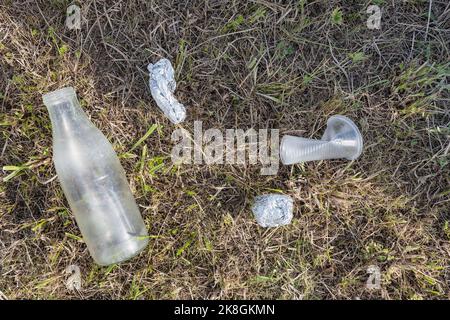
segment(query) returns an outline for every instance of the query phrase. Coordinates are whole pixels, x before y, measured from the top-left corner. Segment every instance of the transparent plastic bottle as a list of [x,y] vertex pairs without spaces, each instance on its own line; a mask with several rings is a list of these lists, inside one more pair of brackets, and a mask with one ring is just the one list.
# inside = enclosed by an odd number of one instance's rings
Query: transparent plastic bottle
[[49,112],[52,125],[53,145],[53,159],[60,183],[91,255],[99,265],[109,265],[129,259],[137,254],[146,247],[148,240],[146,228],[127,181],[125,173],[114,150],[106,138],[90,121],[79,105],[74,88],[66,87],[44,95],[43,100]]

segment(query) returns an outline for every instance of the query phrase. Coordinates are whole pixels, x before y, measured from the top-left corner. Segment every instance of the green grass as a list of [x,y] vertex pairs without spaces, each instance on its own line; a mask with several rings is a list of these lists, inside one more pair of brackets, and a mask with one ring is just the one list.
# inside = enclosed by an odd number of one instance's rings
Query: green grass
[[[159,0],[152,4],[140,1],[113,4],[99,0],[84,13],[89,24],[76,33],[64,27],[65,1],[31,4],[26,8],[15,2],[0,6],[0,29],[5,31],[0,43],[0,162],[2,177],[0,184],[0,298],[17,299],[241,299],[449,299],[449,273],[450,217],[448,213],[450,195],[449,148],[450,120],[448,111],[450,67],[448,60],[450,37],[445,31],[445,4],[434,1],[427,32],[428,2],[371,1],[382,7],[382,30],[367,30],[365,6],[341,2],[331,7],[327,1],[300,1],[285,3],[215,2],[191,1],[186,9]],[[68,85],[76,88],[82,107],[96,126],[110,139],[119,157],[149,232],[149,245],[141,254],[127,262],[107,267],[98,267],[91,258],[58,181],[52,160],[51,124],[41,94]],[[361,158],[355,161],[334,160],[282,166],[276,176],[260,176],[260,166],[173,164],[170,159],[172,131],[181,127],[192,133],[194,120],[203,120],[203,128],[240,129],[278,128],[283,133],[319,139],[329,116],[342,113],[355,121],[363,134],[365,147]],[[162,57],[172,60],[177,79],[176,97],[187,107],[188,119],[174,127],[159,110],[149,93],[146,66]],[[256,224],[250,208],[255,195],[269,192],[288,194],[294,198],[294,218],[290,226],[265,230]],[[74,263],[81,268],[82,289],[77,293],[66,289],[66,267]],[[366,289],[369,265],[377,265],[382,273],[382,290]]]

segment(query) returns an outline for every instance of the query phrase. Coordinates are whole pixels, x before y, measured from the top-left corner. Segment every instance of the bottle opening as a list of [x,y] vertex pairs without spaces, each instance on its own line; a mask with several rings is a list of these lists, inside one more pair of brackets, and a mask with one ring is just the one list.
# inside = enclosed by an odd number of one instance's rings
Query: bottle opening
[[43,95],[43,101],[46,106],[54,105],[65,101],[69,101],[75,97],[76,99],[76,93],[73,87],[65,87],[48,93]]

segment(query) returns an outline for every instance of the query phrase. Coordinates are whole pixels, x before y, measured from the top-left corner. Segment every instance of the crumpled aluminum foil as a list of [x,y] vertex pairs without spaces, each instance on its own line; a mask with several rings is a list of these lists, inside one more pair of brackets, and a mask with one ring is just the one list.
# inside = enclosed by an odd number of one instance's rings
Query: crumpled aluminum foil
[[158,106],[169,119],[172,123],[176,124],[182,122],[186,117],[186,110],[183,104],[179,103],[173,94],[176,88],[176,83],[174,77],[174,70],[169,60],[164,58],[153,64],[150,63],[147,67],[150,76],[149,83],[151,93]]
[[293,201],[291,197],[286,195],[276,194],[267,194],[263,195],[256,196],[252,209],[253,213],[259,225],[263,227],[276,227],[289,224],[293,217]]

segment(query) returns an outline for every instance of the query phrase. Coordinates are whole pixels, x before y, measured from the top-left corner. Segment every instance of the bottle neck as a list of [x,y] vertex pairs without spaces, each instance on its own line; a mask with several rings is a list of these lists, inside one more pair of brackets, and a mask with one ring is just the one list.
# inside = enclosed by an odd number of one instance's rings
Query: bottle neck
[[49,113],[52,126],[52,131],[54,138],[55,138],[66,133],[75,134],[81,130],[90,127],[90,122],[86,115],[81,108],[76,97],[70,97],[70,98],[55,102],[46,106]]

